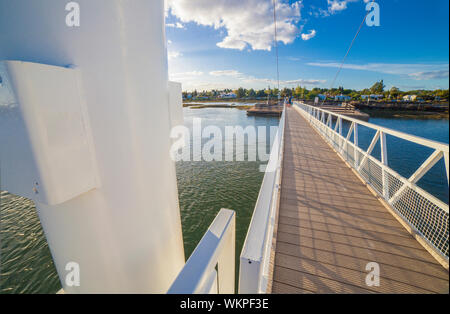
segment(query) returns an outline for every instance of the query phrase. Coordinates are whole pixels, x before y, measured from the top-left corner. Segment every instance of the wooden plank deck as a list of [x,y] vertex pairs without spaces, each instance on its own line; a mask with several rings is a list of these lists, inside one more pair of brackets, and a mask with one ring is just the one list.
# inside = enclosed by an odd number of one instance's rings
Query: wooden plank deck
[[[299,113],[288,107],[286,119],[285,140],[281,192],[273,270],[272,293],[449,293],[449,274],[406,230],[389,212]],[[380,266],[380,287],[368,287],[365,282],[367,274],[366,264],[370,262],[377,262]]]

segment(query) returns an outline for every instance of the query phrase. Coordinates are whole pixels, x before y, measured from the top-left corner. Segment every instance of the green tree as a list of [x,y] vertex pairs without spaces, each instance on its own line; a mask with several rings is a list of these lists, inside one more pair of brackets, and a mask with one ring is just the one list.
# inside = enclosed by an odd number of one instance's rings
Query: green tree
[[367,89],[364,89],[360,92],[362,96],[363,95],[368,95],[372,92],[370,90],[366,88]]
[[265,97],[266,95],[265,90],[258,90],[256,94],[257,97]]
[[279,92],[278,88],[274,88],[271,92],[271,96],[276,97],[278,96]]
[[370,89],[371,93],[374,94],[382,94],[384,90],[385,86],[383,80],[380,81],[375,83]]
[[435,95],[436,96],[440,97],[442,99],[448,99],[449,97],[449,91],[448,89],[446,90],[436,90]]
[[254,89],[253,88],[247,91],[247,96],[251,98],[255,98],[256,97],[256,93]]
[[354,91],[349,94],[349,95],[352,99],[356,100],[360,100],[360,94],[358,92]]
[[391,97],[391,98],[396,99],[398,98],[400,91],[397,87],[393,86],[390,90],[389,93]]
[[303,89],[302,87],[298,86],[297,86],[294,91],[294,95],[296,98],[300,98],[302,97]]
[[292,90],[287,88],[284,88],[281,93],[281,96],[284,97],[288,97],[292,96]]
[[237,98],[241,98],[245,97],[246,93],[246,91],[241,87],[239,88],[235,91],[235,93],[237,97]]

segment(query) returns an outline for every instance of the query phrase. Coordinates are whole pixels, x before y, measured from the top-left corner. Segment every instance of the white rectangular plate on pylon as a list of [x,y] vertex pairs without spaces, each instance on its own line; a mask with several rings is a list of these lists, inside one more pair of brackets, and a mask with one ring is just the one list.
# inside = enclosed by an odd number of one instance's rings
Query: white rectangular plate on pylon
[[[26,135],[18,139],[19,143],[15,143],[16,149],[2,151],[1,158],[2,188],[14,194],[24,196],[45,204],[53,205],[62,203],[99,186],[99,182],[95,157],[93,142],[87,110],[82,90],[81,78],[79,70],[75,69],[28,62],[14,61],[4,61],[7,75],[6,83],[14,93],[18,105],[21,124],[16,125],[25,129],[15,133]],[[29,158],[16,158],[20,151],[26,151],[30,154]],[[9,134],[9,142],[14,141],[15,134]],[[19,147],[21,145],[29,145],[29,148]],[[31,168],[34,171],[24,171]]]

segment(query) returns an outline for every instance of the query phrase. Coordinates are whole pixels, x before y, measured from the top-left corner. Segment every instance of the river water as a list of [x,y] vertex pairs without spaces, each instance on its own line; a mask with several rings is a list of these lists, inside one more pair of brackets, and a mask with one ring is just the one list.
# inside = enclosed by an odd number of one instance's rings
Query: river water
[[[216,161],[212,162],[200,161],[179,161],[176,166],[186,258],[190,255],[219,210],[223,208],[235,209],[237,215],[236,238],[236,262],[239,256],[264,174],[258,170],[262,162],[256,161]],[[0,210],[0,293],[55,293],[61,288],[33,203],[28,200],[8,194],[5,190],[1,193]],[[202,126],[214,125],[223,130],[225,126],[276,126],[279,119],[272,117],[247,117],[246,111],[228,108],[217,108],[195,109],[184,108],[185,124],[192,131],[194,118],[201,118]],[[374,117],[369,122],[446,143],[449,143],[449,119],[440,119],[388,117]],[[420,163],[424,161],[430,152],[427,149],[388,137],[389,166],[406,176],[414,171]],[[447,178],[442,170],[443,162],[434,167],[421,181],[419,185],[448,203]],[[361,148],[367,147],[373,135],[371,131],[361,128],[359,138]],[[249,145],[249,151],[257,149],[254,145]],[[265,144],[268,151],[270,146],[268,139]]]

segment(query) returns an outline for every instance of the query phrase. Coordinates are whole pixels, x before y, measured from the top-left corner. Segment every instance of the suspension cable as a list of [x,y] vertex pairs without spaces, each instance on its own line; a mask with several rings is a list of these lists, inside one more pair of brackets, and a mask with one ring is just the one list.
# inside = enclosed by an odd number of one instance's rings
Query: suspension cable
[[278,95],[278,99],[280,99],[280,92],[281,94],[280,88],[279,69],[279,55],[278,50],[277,31],[277,23],[276,8],[276,4],[277,0],[273,0],[273,6],[274,26],[274,33],[275,45],[276,59],[277,77]]
[[[330,88],[330,92],[333,87],[340,73],[352,48],[356,39],[360,32],[363,26],[364,22],[365,22],[370,11],[367,11],[367,12],[364,17],[349,47],[342,61],[334,78],[332,82]],[[323,100],[321,105],[323,105],[326,99],[326,96]],[[376,0],[372,0],[373,3]]]

